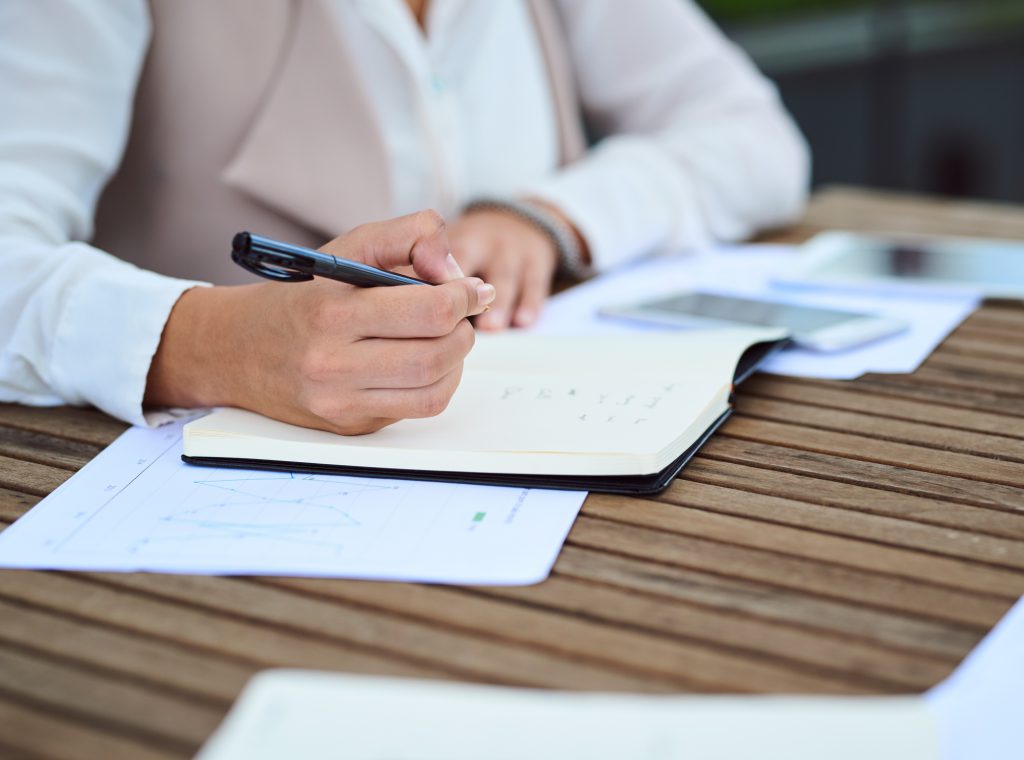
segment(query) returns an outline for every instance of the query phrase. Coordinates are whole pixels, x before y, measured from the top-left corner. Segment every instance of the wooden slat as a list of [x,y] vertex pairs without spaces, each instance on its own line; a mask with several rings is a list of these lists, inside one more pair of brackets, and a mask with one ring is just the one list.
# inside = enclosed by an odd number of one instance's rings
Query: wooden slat
[[[853,510],[826,508],[814,502],[748,492],[742,489],[692,481],[688,476],[683,480],[678,480],[661,500],[677,505],[730,515],[740,518],[818,531],[846,539],[855,539],[883,545],[898,550],[882,549],[879,554],[859,543],[851,543],[848,553],[828,541],[812,541],[831,561],[840,562],[847,553],[852,554],[862,566],[880,570],[892,565],[908,573],[920,567],[926,578],[940,566],[953,573],[957,567],[971,567],[961,562],[946,563],[936,554],[1024,571],[1024,541],[1008,540],[947,529]],[[618,505],[603,510],[598,506],[604,503],[594,499],[594,505],[588,505],[588,514],[600,514],[611,519],[638,519],[638,510],[629,509],[629,518],[623,518]],[[687,508],[680,518],[687,521],[687,532],[700,531],[702,535],[713,537],[715,531],[705,531],[703,519]],[[787,531],[769,540],[779,541],[784,536],[793,536],[798,543],[812,543],[807,536]],[[898,549],[909,549],[926,553],[926,557],[910,557]],[[732,524],[726,523],[727,536],[735,537],[739,532]],[[1019,583],[1018,574],[1008,574],[1012,588]],[[987,577],[983,571],[980,580],[983,589],[990,588],[986,583]],[[656,515],[654,524],[660,525],[661,514]],[[759,526],[752,524],[752,530],[759,531]]]
[[970,357],[978,356],[1020,361],[1024,359],[1024,342],[1019,341],[1019,330],[1011,330],[1009,335],[1002,332],[983,328],[961,327],[945,340],[941,350],[944,355],[955,354]]
[[[648,638],[618,632],[576,629],[574,635],[593,638],[607,645],[604,650],[618,652],[613,661],[587,656],[587,642],[564,638],[539,641],[523,641],[511,632],[500,638],[496,635],[486,637],[394,616],[374,615],[359,607],[302,596],[239,581],[191,577],[158,580],[144,575],[117,580],[154,593],[245,614],[262,625],[289,626],[299,622],[313,633],[378,650],[389,655],[414,657],[421,662],[446,661],[460,672],[480,680],[510,679],[523,685],[550,686],[561,683],[580,689],[708,690],[730,678],[737,680],[751,664],[708,652],[699,659]],[[748,674],[751,690],[770,678],[781,679],[789,675],[775,668],[754,666]],[[818,679],[791,675],[795,688],[824,690],[829,684]],[[550,644],[564,645],[573,640],[571,654]]]
[[20,700],[48,711],[75,716],[78,720],[108,727],[111,731],[178,752],[188,752],[201,743],[213,730],[227,707],[215,706],[195,699],[173,698],[129,682],[103,676],[100,672],[84,670],[14,648],[9,645],[0,649],[0,673],[4,674],[0,694],[10,699]]
[[878,609],[909,612],[922,617],[967,625],[992,626],[1009,606],[1008,596],[983,594],[928,584],[919,581],[891,577],[858,569],[787,556],[764,550],[728,545],[707,540],[614,522],[584,517],[577,521],[569,537],[572,544],[643,559],[651,559],[675,566],[746,579],[823,598],[859,603]]
[[0,427],[0,455],[76,471],[102,450],[101,446],[94,445],[43,434],[6,427]]
[[[942,353],[929,358],[926,366],[930,368],[943,368],[953,372],[975,376],[983,376],[987,378],[996,378],[1007,381],[1008,392],[1017,395],[1024,395],[1024,365],[1015,357],[1006,358],[974,355],[966,359],[962,354]],[[1024,325],[1020,329],[1024,335]]]
[[791,663],[793,668],[814,667],[824,673],[838,673],[845,683],[863,683],[874,690],[898,692],[922,690],[948,675],[958,658],[942,659],[921,651],[894,651],[818,629],[810,630],[787,624],[773,624],[761,619],[706,610],[699,607],[669,603],[664,597],[643,595],[603,585],[558,576],[538,589],[512,587],[496,591],[501,597],[514,598],[528,605],[544,605],[552,609],[571,610],[590,620],[662,631],[663,635],[688,636],[758,654],[767,661]]
[[1009,437],[972,432],[933,423],[908,422],[874,414],[841,411],[793,401],[783,401],[753,397],[742,394],[737,398],[736,411],[743,417],[786,423],[828,431],[843,432],[869,437],[875,440],[909,444],[921,448],[987,457],[992,459],[1024,463],[1024,438]]
[[[923,382],[919,370],[913,375],[899,375],[867,374],[857,379],[853,384],[857,390],[874,392],[894,398],[943,404],[955,409],[972,410],[1007,416],[1015,420],[1024,420],[1024,401],[1019,398],[1002,396],[984,389],[972,388],[962,388]],[[842,384],[838,381],[821,381],[834,387]]]
[[972,315],[969,321],[971,325],[991,329],[1002,330],[1015,337],[1020,338],[1020,330],[1024,329],[1024,306],[999,306],[991,305]]
[[995,398],[1000,407],[1004,406],[1011,413],[1018,416],[1024,413],[1024,389],[1019,379],[1002,375],[990,374],[971,368],[968,362],[961,362],[954,366],[944,366],[939,362],[925,360],[924,364],[914,372],[914,383],[952,389],[986,393]]
[[83,723],[28,706],[15,699],[0,697],[0,756],[8,758],[49,758],[53,760],[96,760],[100,758],[131,758],[135,760],[170,760],[184,756],[180,751],[150,746],[142,740],[112,734]]
[[1006,415],[959,408],[946,404],[885,395],[863,381],[832,383],[766,375],[757,375],[743,384],[739,396],[740,404],[746,399],[761,397],[795,402],[828,409],[862,413],[878,419],[896,422],[905,421],[994,436],[1004,438],[1024,439],[1024,420]]
[[139,595],[92,581],[84,577],[59,574],[6,571],[0,574],[0,597],[70,616],[146,638],[160,640],[237,662],[253,671],[267,667],[319,668],[357,673],[376,673],[401,676],[442,678],[449,674],[444,669],[432,669],[402,657],[384,658],[373,652],[291,629],[254,625],[247,619],[196,605]]
[[[789,447],[784,440],[776,444],[739,438],[723,434],[708,442],[704,455],[712,459],[761,467],[848,484],[864,486],[942,500],[952,504],[969,505],[1001,510],[1014,514],[1022,514],[1021,489],[938,473],[906,469],[896,464],[884,464],[863,460],[851,459],[841,455]],[[756,435],[765,422],[752,427]],[[845,441],[855,451],[857,441]],[[785,431],[787,440],[792,438],[792,431]],[[748,424],[738,431],[751,430]]]
[[152,688],[228,703],[236,696],[251,673],[251,668],[208,652],[184,649],[169,642],[140,636],[96,623],[70,617],[63,611],[37,609],[0,598],[0,618],[5,622],[0,628],[0,641],[52,658],[80,664],[89,668],[107,670],[125,679],[148,683]]
[[[602,630],[620,627],[682,642],[703,654],[693,664],[705,671],[713,656],[704,652],[710,648],[738,654],[753,669],[751,685],[756,686],[757,671],[767,660],[783,664],[796,672],[813,673],[857,683],[873,689],[908,690],[944,677],[952,662],[928,655],[912,657],[892,655],[872,646],[844,641],[790,626],[755,624],[742,616],[719,613],[568,578],[556,577],[536,588],[525,587],[476,589],[471,592],[393,584],[352,583],[338,584],[320,580],[282,579],[273,583],[334,599],[343,599],[385,611],[424,620],[438,620],[454,626],[469,627],[489,636],[526,637],[552,648],[569,649],[566,655],[579,657],[591,652],[620,651],[606,646],[591,650],[593,619],[603,621]],[[665,657],[661,651],[648,651],[630,657]],[[515,599],[517,606],[505,603]],[[671,659],[662,666],[671,667]]]
[[[987,536],[1024,540],[1024,523],[1018,514],[991,509],[975,508],[887,488],[878,482],[867,485],[836,481],[769,468],[763,460],[755,466],[705,457],[696,460],[688,466],[681,479],[669,486],[668,496],[694,482],[727,487],[749,495],[754,500],[779,498],[879,515],[899,520],[901,524],[894,526],[891,541],[910,542],[917,529],[905,523],[914,522],[945,528],[941,542],[931,546],[934,550],[946,545],[959,543],[982,544]],[[774,515],[778,521],[786,521],[786,510]],[[724,451],[738,451],[740,447],[723,446]],[[826,519],[826,513],[816,513],[817,519]]]
[[[555,574],[619,588],[656,597],[683,601],[691,605],[730,612],[750,618],[771,621],[875,643],[888,647],[930,653],[937,657],[962,658],[980,638],[982,629],[916,617],[905,610],[879,610],[856,603],[818,597],[795,590],[765,584],[756,579],[745,579],[710,571],[697,570],[637,557],[615,555],[577,545],[568,545],[561,553],[555,567]],[[997,605],[1000,614],[1006,609]]]
[[0,522],[13,522],[41,500],[41,496],[0,487]]
[[[708,636],[700,626],[699,612],[686,620],[688,627],[667,629],[643,625],[640,619],[627,626],[594,626],[578,614],[566,615],[567,610],[510,605],[503,599],[439,588],[414,587],[401,584],[339,584],[301,579],[283,579],[274,583],[332,599],[343,599],[403,617],[441,622],[491,637],[518,641],[561,653],[566,657],[606,660],[609,652],[615,652],[617,660],[634,668],[669,674],[713,686],[738,690],[761,690],[766,677],[773,683],[789,682],[789,690],[833,692],[842,679],[835,676],[836,667],[826,668],[823,659],[772,663],[754,645],[751,639],[731,645]],[[861,688],[892,688],[899,679],[885,678],[880,670],[873,678],[861,678]],[[556,580],[542,585],[558,594],[562,590]],[[501,590],[491,590],[490,596],[501,595]],[[538,596],[535,590],[527,596]]]
[[583,514],[626,524],[697,538],[719,541],[732,547],[757,549],[800,560],[815,560],[823,566],[832,565],[956,589],[1015,598],[1024,592],[1024,573],[940,556],[929,553],[917,552],[834,535],[810,535],[803,529],[691,508],[686,505],[651,502],[632,503],[625,510],[619,498],[599,495],[588,500]]
[[125,423],[116,420],[95,409],[71,407],[61,407],[40,410],[13,404],[0,404],[0,425],[10,429],[29,431],[103,447],[110,443],[128,427]]
[[[1020,338],[1020,326],[1015,324],[1006,324],[1004,320],[998,318],[990,319],[995,313],[991,306],[983,305],[980,308],[968,315],[951,335],[959,337],[963,336],[976,337],[987,347],[995,351],[998,357],[1013,356],[1019,354],[1019,347],[1014,346]],[[943,353],[949,350],[945,344],[938,346],[938,352]]]
[[35,495],[44,496],[51,492],[73,473],[68,470],[0,455],[0,487]]
[[[1024,509],[1024,470],[1019,463],[998,461],[983,457],[947,451],[924,450],[916,446],[873,438],[869,436],[812,428],[801,425],[775,422],[762,419],[752,420],[736,414],[720,431],[728,437],[786,447],[790,450],[816,452],[842,456],[849,460],[891,465],[937,474],[949,474],[963,480],[1008,486],[1003,492],[1007,494],[1011,506]],[[979,488],[972,483],[971,488]]]

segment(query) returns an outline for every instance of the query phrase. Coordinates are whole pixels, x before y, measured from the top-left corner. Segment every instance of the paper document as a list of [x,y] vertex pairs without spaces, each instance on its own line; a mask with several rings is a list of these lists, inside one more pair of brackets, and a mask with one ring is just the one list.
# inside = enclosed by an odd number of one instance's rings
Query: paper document
[[298,575],[474,584],[527,584],[545,579],[586,496],[585,492],[557,491],[196,467],[181,462],[182,421],[156,429],[133,428],[0,535],[0,567],[111,571],[145,571],[182,573]]
[[650,696],[572,693],[342,675],[299,671],[266,671],[252,680],[223,724],[200,753],[197,760],[258,760],[291,757],[306,759],[392,760],[572,760],[748,760],[934,760],[938,757],[934,722],[919,698],[859,698]]
[[883,315],[906,321],[910,328],[899,334],[841,352],[823,353],[801,348],[789,348],[764,362],[759,369],[773,374],[834,379],[853,379],[867,372],[912,373],[945,337],[976,307],[979,300],[975,295],[916,296],[889,292],[870,293],[822,288],[791,288],[772,283],[774,275],[790,266],[798,252],[795,246],[767,245],[723,246],[704,255],[661,258],[637,263],[606,274],[552,297],[536,330],[550,334],[617,334],[673,329],[600,316],[597,311],[604,306],[649,300],[688,288],[727,295],[759,298],[800,305]]
[[1024,599],[1021,599],[1006,615],[948,679],[930,691],[925,698],[935,713],[939,727],[943,760],[1013,760],[1024,757]]

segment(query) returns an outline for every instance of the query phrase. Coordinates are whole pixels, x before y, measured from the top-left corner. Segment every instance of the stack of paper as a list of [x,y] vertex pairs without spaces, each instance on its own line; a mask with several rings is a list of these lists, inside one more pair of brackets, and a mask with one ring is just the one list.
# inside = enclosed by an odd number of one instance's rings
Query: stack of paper
[[759,368],[763,371],[784,375],[851,380],[867,372],[912,373],[940,342],[978,305],[978,296],[950,294],[930,296],[892,292],[865,293],[826,288],[795,288],[774,284],[773,277],[790,267],[798,250],[795,246],[765,245],[724,246],[704,255],[663,258],[640,262],[605,275],[553,297],[536,329],[548,334],[612,334],[672,329],[640,325],[636,322],[597,316],[602,306],[650,300],[680,290],[690,289],[811,306],[891,316],[906,322],[910,329],[897,335],[845,351],[824,353],[793,347],[774,356]]

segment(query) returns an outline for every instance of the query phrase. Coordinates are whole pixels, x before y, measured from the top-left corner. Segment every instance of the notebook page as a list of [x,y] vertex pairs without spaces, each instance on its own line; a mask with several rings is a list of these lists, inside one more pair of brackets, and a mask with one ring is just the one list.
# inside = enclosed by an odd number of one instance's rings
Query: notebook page
[[665,450],[680,451],[693,441],[725,410],[735,364],[747,345],[777,331],[730,330],[707,333],[617,339],[565,338],[524,335],[482,336],[467,362],[461,385],[448,408],[438,417],[402,421],[370,435],[347,437],[288,425],[238,410],[225,410],[189,426],[185,452],[190,455],[337,463],[346,465],[493,472],[612,474],[655,471],[667,463]]

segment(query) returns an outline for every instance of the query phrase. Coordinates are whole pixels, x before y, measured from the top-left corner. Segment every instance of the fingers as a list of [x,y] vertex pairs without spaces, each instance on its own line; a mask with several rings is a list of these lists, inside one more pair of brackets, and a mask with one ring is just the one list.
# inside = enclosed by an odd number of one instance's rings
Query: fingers
[[424,418],[436,416],[446,409],[459,384],[462,374],[462,365],[460,362],[453,370],[428,386],[416,388],[394,388],[370,389],[361,394],[363,403],[367,409],[382,417],[395,419]]
[[[220,389],[212,402],[249,409],[290,423],[351,435],[371,432],[403,418],[431,416],[445,407],[456,388],[465,358],[473,346],[475,334],[466,317],[477,313],[494,298],[494,288],[478,278],[463,278],[435,286],[420,285],[361,289],[317,277],[308,283],[291,286],[260,284],[220,290],[230,297],[205,324],[221,325],[217,315],[224,315],[223,327],[215,331],[244,339],[232,341],[248,349],[229,356],[230,367],[224,367],[223,355],[201,362],[216,369]],[[217,351],[227,355],[223,344],[217,344]]]
[[366,289],[358,290],[349,294],[348,310],[353,328],[359,338],[426,338],[447,335],[464,319],[481,313],[495,298],[495,287],[477,278],[463,278],[440,285],[429,287],[415,285]]
[[427,386],[412,388],[376,388],[337,396],[325,402],[309,404],[315,420],[305,424],[345,435],[359,435],[373,432],[402,419],[431,417],[441,413],[447,407],[461,380],[462,366],[461,361],[456,367]]
[[480,276],[486,281],[490,281],[483,273],[488,261],[491,251],[479,237],[462,233],[460,224],[456,224],[451,228],[450,238],[453,256],[462,270],[468,276]]
[[475,342],[474,330],[464,319],[451,334],[439,338],[409,339],[368,339],[331,351],[320,351],[304,363],[303,381],[299,383],[298,404],[301,419],[286,420],[347,435],[368,433],[406,417],[429,417],[442,411],[455,390],[462,372],[463,362]]
[[543,304],[549,293],[553,272],[551,268],[539,265],[525,268],[522,272],[521,287],[518,303],[512,316],[511,324],[517,327],[526,327],[532,324],[538,319]]
[[500,330],[511,325],[526,326],[536,321],[549,290],[556,261],[556,247],[544,233],[518,216],[500,211],[474,211],[455,220],[451,227],[450,237],[456,257],[468,273],[479,276],[496,287],[497,296],[488,312],[477,317],[475,323],[478,328],[486,330]]
[[459,367],[474,345],[475,333],[468,321],[463,321],[448,335],[438,338],[408,339],[367,339],[353,345],[345,360],[347,364],[355,364],[359,369],[362,388],[405,388],[412,389],[430,386]]
[[486,272],[487,279],[494,287],[496,294],[489,310],[476,318],[476,326],[483,330],[499,330],[508,326],[512,320],[512,311],[519,301],[522,273],[522,261],[518,256],[503,255],[499,253],[492,258],[487,267]]
[[388,270],[411,265],[419,277],[433,283],[443,283],[465,276],[451,255],[445,220],[435,211],[427,210],[390,220],[365,224],[328,243],[320,249],[333,255],[355,260]]

